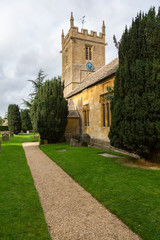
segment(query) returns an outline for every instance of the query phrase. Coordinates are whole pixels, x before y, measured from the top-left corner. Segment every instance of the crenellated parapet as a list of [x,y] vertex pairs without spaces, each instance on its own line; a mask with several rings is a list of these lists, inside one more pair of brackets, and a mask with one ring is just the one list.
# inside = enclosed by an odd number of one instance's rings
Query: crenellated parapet
[[103,44],[105,44],[105,25],[103,20],[102,28],[102,32],[98,32],[100,33],[98,35],[96,31],[91,30],[90,33],[89,33],[87,29],[83,29],[83,28],[79,31],[78,27],[74,26],[74,22],[73,13],[71,13],[70,23],[70,27],[69,31],[66,36],[63,36],[62,40],[62,44],[63,46],[67,43],[69,39],[78,39],[82,40],[95,42]]
[[76,26],[69,28],[69,31],[66,36],[63,37],[62,43],[64,46],[69,39],[77,39],[75,38],[79,39],[79,37],[82,41],[83,39],[85,40],[92,41],[100,43],[105,44],[105,33],[99,32],[99,33],[98,35],[96,31],[91,30],[90,33],[89,33],[87,29],[81,29],[81,31],[79,31],[78,27],[74,27]]

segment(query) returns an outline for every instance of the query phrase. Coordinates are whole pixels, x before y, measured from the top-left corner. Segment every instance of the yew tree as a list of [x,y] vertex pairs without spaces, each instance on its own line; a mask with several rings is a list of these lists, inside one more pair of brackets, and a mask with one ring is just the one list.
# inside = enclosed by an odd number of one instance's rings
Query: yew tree
[[20,113],[21,119],[21,129],[25,132],[28,130],[32,130],[31,118],[30,117],[29,113],[29,109],[22,109]]
[[9,131],[14,133],[17,134],[21,131],[21,120],[20,113],[18,105],[14,104],[10,104],[8,107],[8,125]]
[[114,97],[111,104],[112,122],[109,135],[110,141],[113,146],[136,152],[137,154],[146,159],[152,161],[160,161],[160,9],[159,7],[157,14],[154,7],[145,14],[140,12],[135,19],[132,20],[132,24],[130,28],[126,28],[118,45],[119,53],[119,66],[116,75],[115,80]]
[[63,85],[60,77],[49,80],[47,80],[44,84],[39,90],[37,100],[37,122],[38,132],[40,133],[40,137],[43,142],[44,139],[48,140],[49,143],[56,142],[63,136],[67,122],[67,118],[68,112],[67,102],[63,95]]

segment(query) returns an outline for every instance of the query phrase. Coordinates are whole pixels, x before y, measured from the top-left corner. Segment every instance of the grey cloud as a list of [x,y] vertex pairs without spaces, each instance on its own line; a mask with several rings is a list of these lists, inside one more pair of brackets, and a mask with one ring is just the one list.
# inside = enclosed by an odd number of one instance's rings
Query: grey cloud
[[147,11],[151,5],[159,6],[159,0],[144,0],[140,1],[118,0],[109,1],[103,0],[98,1],[94,0],[90,0],[86,2],[86,0],[77,1],[73,0],[65,0],[61,1],[53,0],[29,0],[25,1],[19,0],[0,0],[0,51],[1,55],[0,62],[0,115],[4,116],[4,114],[7,110],[8,104],[15,103],[21,106],[22,98],[26,99],[28,95],[32,90],[31,83],[27,82],[28,79],[35,79],[40,68],[42,68],[49,78],[59,75],[61,75],[61,54],[59,53],[61,49],[61,32],[63,28],[66,34],[67,34],[69,27],[70,12],[73,11],[75,20],[75,25],[81,28],[81,23],[80,19],[84,14],[86,17],[85,28],[99,32],[101,31],[102,20],[105,20],[106,26],[106,42],[109,44],[106,47],[106,63],[107,63],[117,57],[117,50],[114,45],[113,40],[113,35],[115,34],[119,40],[126,24],[130,25],[132,19],[140,10]]

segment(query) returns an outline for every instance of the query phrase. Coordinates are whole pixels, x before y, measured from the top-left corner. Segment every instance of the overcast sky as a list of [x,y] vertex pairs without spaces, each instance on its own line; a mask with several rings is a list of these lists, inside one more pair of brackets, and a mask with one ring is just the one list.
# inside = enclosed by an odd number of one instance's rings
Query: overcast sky
[[81,29],[82,25],[80,19],[85,15],[85,23],[84,28],[97,31],[97,32],[101,32],[102,22],[104,19],[106,26],[106,41],[108,44],[106,47],[106,63],[108,63],[112,60],[117,57],[117,51],[113,42],[114,33],[119,40],[126,25],[130,26],[132,20],[140,10],[147,12],[151,6],[155,6],[157,10],[160,5],[159,0],[93,0],[63,0],[59,1],[55,0],[0,0],[0,85],[0,116],[4,117],[5,112],[7,112],[8,106],[10,104],[18,104],[20,108],[25,108],[22,104],[22,98],[27,99],[28,95],[32,90],[32,84],[26,80],[31,79],[36,79],[39,69],[43,69],[48,76],[49,79],[53,77],[61,74],[61,33],[63,28],[66,35],[70,26],[69,22],[71,10],[73,13],[75,21],[75,25]]

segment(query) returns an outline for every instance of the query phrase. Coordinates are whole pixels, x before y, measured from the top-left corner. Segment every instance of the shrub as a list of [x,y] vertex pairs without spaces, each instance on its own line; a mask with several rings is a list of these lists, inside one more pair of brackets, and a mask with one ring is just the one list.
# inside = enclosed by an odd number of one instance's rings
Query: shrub
[[0,126],[0,131],[8,131],[8,129],[9,131],[8,126]]

